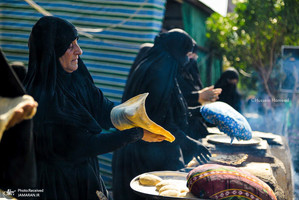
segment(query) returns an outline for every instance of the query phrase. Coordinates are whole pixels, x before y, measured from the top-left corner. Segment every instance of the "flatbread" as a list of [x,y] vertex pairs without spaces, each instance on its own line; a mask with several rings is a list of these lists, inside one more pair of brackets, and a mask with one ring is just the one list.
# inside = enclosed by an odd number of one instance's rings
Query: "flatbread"
[[161,188],[160,187],[159,194],[160,194],[165,191],[170,190],[175,190],[179,192],[180,194],[180,188],[177,186],[173,184],[170,184],[166,185]]
[[163,180],[156,185],[156,190],[158,191],[164,186],[173,184],[173,181],[171,180]]
[[149,131],[155,134],[161,135],[164,136],[166,141],[172,142],[176,139],[175,138],[170,132],[166,130],[162,127],[151,120],[148,116],[145,107],[145,101],[149,93],[145,93],[138,95],[115,107],[111,110],[111,114],[110,115],[111,121],[115,127],[119,130],[123,130],[130,129],[135,127],[139,127]]
[[179,197],[180,196],[180,192],[176,190],[167,190],[160,193],[161,196],[175,197]]
[[[0,97],[0,142],[2,137],[4,131],[5,131],[7,126],[12,119],[16,110],[18,110],[26,105],[26,104],[35,102],[33,98],[31,96],[27,95],[24,95],[19,97],[13,98]],[[30,113],[26,116],[24,116],[24,119],[30,119],[34,116],[36,112],[36,108],[34,108],[31,113]]]
[[[212,154],[212,157],[210,157],[210,161],[207,163],[216,164],[222,164],[230,166],[240,166],[247,160],[248,156],[248,154],[244,154],[243,153],[239,154]],[[193,158],[187,165],[187,167],[196,167],[200,165],[196,159],[197,158]]]
[[139,179],[139,183],[142,185],[147,186],[154,186],[163,180],[159,177],[155,175],[151,174],[149,174],[145,173],[145,174],[140,175]]
[[179,197],[190,198],[198,198],[195,196],[190,192],[181,192],[179,196]]

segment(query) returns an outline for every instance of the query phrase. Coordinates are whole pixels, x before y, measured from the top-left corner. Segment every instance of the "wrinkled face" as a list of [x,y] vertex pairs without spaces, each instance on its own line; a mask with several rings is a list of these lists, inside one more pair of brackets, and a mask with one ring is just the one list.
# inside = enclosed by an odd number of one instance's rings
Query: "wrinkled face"
[[77,42],[77,39],[75,39],[70,45],[64,54],[64,55],[59,58],[59,60],[63,68],[66,72],[71,73],[78,69],[78,59],[79,57],[83,52],[79,46]]

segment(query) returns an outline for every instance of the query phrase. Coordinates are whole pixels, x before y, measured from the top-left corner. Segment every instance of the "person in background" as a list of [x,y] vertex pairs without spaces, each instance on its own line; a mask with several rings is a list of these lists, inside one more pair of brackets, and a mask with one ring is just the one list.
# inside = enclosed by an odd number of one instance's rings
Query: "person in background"
[[237,88],[237,84],[239,80],[239,75],[238,71],[234,68],[229,68],[223,72],[221,76],[218,80],[215,85],[215,88],[220,88],[222,89],[222,93],[219,96],[218,102],[219,101],[221,101],[226,103],[233,107],[236,110],[241,113],[242,112],[241,107],[241,96],[238,91]]
[[143,61],[143,58],[147,55],[148,51],[152,48],[150,47],[153,47],[153,44],[151,43],[142,43],[144,44],[140,45],[140,48],[138,54],[137,54],[130,70],[130,74],[129,72],[130,75],[132,70],[133,72],[135,69],[139,64],[142,59]]
[[177,80],[177,76],[180,69],[188,63],[188,58],[187,54],[193,50],[192,40],[187,33],[179,29],[175,29],[166,33],[162,33],[155,37],[154,45],[131,73],[127,81],[126,89],[124,92],[122,101],[124,101],[138,94],[148,92],[149,94],[145,105],[148,112],[148,116],[155,122],[163,127],[174,135],[176,139],[172,143],[164,141],[160,143],[147,143],[140,141],[128,145],[114,152],[112,165],[113,173],[113,192],[114,200],[126,200],[143,199],[130,189],[130,181],[136,176],[146,172],[166,170],[178,170],[184,167],[193,157],[200,158],[201,163],[207,162],[211,153],[201,143],[187,136],[188,126],[188,116],[189,114],[186,102],[182,94]]
[[[178,82],[182,92],[186,100],[188,106],[190,110],[194,110],[194,108],[198,107],[206,103],[215,101],[218,99],[218,95],[221,93],[221,89],[214,89],[214,86],[204,88],[202,83],[200,77],[199,71],[197,63],[198,55],[197,56],[198,51],[198,47],[195,41],[193,41],[193,52],[188,54],[189,60],[188,64],[180,69],[180,73],[178,73]],[[206,137],[209,133],[207,129],[207,125],[206,125],[204,120],[198,112],[191,112],[191,115],[189,117],[189,124],[190,130],[188,133],[191,138],[197,139]]]
[[20,81],[23,82],[24,79],[26,75],[27,71],[25,66],[23,62],[15,61],[10,64],[14,71],[17,75]]
[[139,128],[134,128],[124,132],[101,133],[103,129],[114,128],[109,115],[115,103],[105,98],[101,90],[96,87],[91,76],[81,58],[83,52],[78,43],[78,35],[75,26],[66,20],[51,16],[46,16],[39,19],[33,27],[29,40],[29,58],[28,71],[24,83],[28,93],[36,99],[39,105],[34,121],[34,130],[37,166],[37,189],[44,189],[40,199],[59,199],[68,200],[99,199],[99,195],[102,200],[111,198],[101,177],[97,155],[110,152],[128,144],[142,139],[148,142],[159,142],[165,138]]
[[36,172],[35,152],[33,140],[34,140],[32,131],[33,123],[31,119],[34,115],[38,106],[36,101],[27,94],[20,81],[7,61],[3,53],[0,48],[0,126],[0,151],[1,155],[0,174],[0,196],[7,194],[11,191],[17,192],[18,189],[25,188],[35,188],[37,179]]
[[[132,74],[132,70],[133,72],[138,65],[139,65],[140,61],[142,61],[142,59],[146,56],[148,51],[150,50],[153,45],[152,43],[143,43],[140,47],[138,52],[130,69],[127,79],[129,79],[131,74]],[[126,88],[125,89],[126,91]]]

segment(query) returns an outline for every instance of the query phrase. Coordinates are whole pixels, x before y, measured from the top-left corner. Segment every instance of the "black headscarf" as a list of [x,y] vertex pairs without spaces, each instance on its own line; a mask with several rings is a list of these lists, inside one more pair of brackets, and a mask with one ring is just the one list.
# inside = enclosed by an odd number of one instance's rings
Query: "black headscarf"
[[[193,91],[197,91],[203,89],[203,85],[201,81],[198,67],[197,62],[198,61],[192,58],[191,58],[187,65],[181,69],[181,73],[182,77],[194,87]],[[198,47],[196,43],[194,43],[193,46],[193,53],[197,53],[198,51]]]
[[[144,59],[140,63],[131,74],[127,82],[126,88],[130,88],[124,91],[123,100],[124,101],[138,94],[149,92],[148,98],[146,102],[146,107],[149,117],[158,124],[162,122],[166,114],[169,103],[178,102],[176,111],[187,115],[186,110],[186,103],[180,91],[176,78],[179,68],[183,67],[188,61],[187,53],[192,51],[192,40],[188,34],[181,30],[176,29],[169,32],[161,34],[155,37],[154,45],[148,52]],[[177,99],[170,99],[171,93],[175,91],[177,94]]]
[[225,102],[231,106],[235,109],[240,112],[241,111],[240,102],[240,95],[238,91],[237,90],[237,86],[238,85],[229,83],[229,79],[230,80],[236,79],[239,80],[239,74],[237,70],[233,68],[229,68],[225,71],[224,71],[218,81],[216,82],[215,87],[216,88],[222,88],[222,91],[219,97],[218,101],[222,101]]
[[231,84],[227,81],[229,80],[236,79],[238,80],[239,78],[239,74],[237,70],[233,68],[228,68],[228,69],[224,71],[218,81],[216,82],[215,87],[217,86],[221,87],[226,86]]
[[[138,53],[136,56],[134,61],[131,67],[130,72],[132,71],[136,70],[135,69],[140,63],[147,54],[149,50],[150,50],[153,45],[152,43],[145,43],[141,45]],[[132,73],[129,73],[129,74],[130,75]]]
[[[100,90],[95,86],[91,77],[86,67],[80,58],[78,60],[78,69],[71,73],[67,73],[62,67],[59,61],[59,57],[63,55],[73,40],[78,39],[77,31],[73,25],[67,21],[56,17],[48,16],[40,19],[33,27],[29,40],[29,63],[28,72],[24,82],[26,88],[29,94],[33,96],[38,101],[39,105],[36,116],[34,118],[34,129],[38,138],[44,124],[50,123],[55,124],[61,124],[84,128],[92,132],[100,133],[101,127],[106,128],[111,127],[111,122],[100,117],[107,116],[103,112],[110,112],[113,105],[107,106],[107,104],[97,100],[102,99],[98,97],[103,95]],[[45,138],[41,140],[48,144],[49,139],[44,136],[40,136]],[[39,144],[41,150],[44,144]],[[103,113],[96,113],[100,111]]]
[[[148,52],[151,48],[154,45],[151,43],[145,43],[141,45],[138,53],[136,56],[134,61],[130,69],[127,79],[130,79],[130,77],[132,73],[140,63],[146,56]],[[125,89],[125,90],[129,90],[126,88],[127,86],[126,84]]]

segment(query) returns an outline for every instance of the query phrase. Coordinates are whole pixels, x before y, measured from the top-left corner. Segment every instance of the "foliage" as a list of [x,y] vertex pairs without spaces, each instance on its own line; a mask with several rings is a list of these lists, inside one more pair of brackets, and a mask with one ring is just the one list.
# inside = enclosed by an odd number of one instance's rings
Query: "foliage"
[[[277,96],[278,80],[283,78],[279,71],[279,58],[282,45],[299,45],[299,30],[298,26],[299,14],[299,0],[244,0],[236,3],[235,12],[229,13],[224,17],[216,13],[212,14],[207,21],[207,27],[208,31],[207,36],[210,40],[210,47],[222,54],[227,60],[227,65],[235,67],[244,74],[248,74],[252,77],[241,76],[241,87],[244,89],[252,88],[257,89],[263,88],[270,98]],[[257,84],[257,79],[260,82]]]

